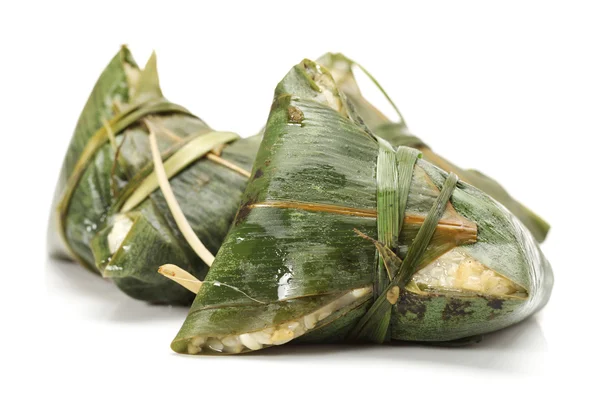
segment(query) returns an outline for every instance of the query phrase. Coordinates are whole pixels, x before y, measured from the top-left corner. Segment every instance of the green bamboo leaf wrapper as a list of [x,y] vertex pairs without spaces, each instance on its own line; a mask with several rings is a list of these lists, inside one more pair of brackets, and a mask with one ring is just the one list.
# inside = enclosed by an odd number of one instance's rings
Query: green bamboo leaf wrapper
[[[262,142],[235,221],[198,293],[187,318],[172,344],[174,351],[191,354],[236,354],[292,341],[337,342],[357,339],[352,330],[368,312],[379,294],[373,289],[379,278],[377,248],[367,237],[382,241],[378,236],[378,162],[381,146],[358,109],[339,89],[327,69],[306,59],[293,68],[278,85]],[[514,215],[484,192],[463,181],[459,181],[439,214],[423,253],[417,257],[416,274],[406,277],[411,280],[397,290],[383,291],[392,307],[375,322],[373,334],[382,340],[404,340],[438,342],[453,341],[497,330],[518,322],[542,307],[548,300],[553,282],[552,271],[533,236]],[[439,197],[449,173],[430,163],[425,157],[416,161],[413,171],[402,184],[409,187],[398,237],[384,253],[392,271],[400,269],[413,243],[420,240],[419,232]],[[458,285],[461,270],[499,285],[480,290],[468,279],[460,281],[459,289],[449,289],[439,282],[431,287],[424,279],[432,268],[455,253],[460,256],[454,285]]]
[[[150,118],[157,129],[157,142],[165,166],[189,144],[198,149],[196,143],[214,148],[221,159],[249,172],[261,139],[257,136],[239,140],[235,134],[214,132],[207,124],[184,108],[167,101],[160,90],[154,55],[143,70],[139,69],[127,48],[123,47],[101,74],[81,114],[66,155],[56,191],[48,237],[49,250],[52,255],[73,258],[92,271],[112,280],[126,293],[132,297],[153,302],[190,304],[194,295],[156,273],[157,268],[164,263],[176,263],[197,277],[203,278],[208,268],[187,243],[177,226],[161,192],[155,184],[146,196],[141,189],[154,171],[145,120]],[[248,177],[201,155],[170,178],[170,184],[181,207],[194,232],[213,254],[217,252],[231,224]]]

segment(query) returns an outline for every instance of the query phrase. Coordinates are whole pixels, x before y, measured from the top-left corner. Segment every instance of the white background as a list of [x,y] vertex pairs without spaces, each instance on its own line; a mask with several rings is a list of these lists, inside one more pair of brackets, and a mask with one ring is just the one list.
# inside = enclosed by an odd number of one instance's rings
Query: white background
[[[160,3],[99,2],[2,2],[0,6],[0,105],[1,163],[2,335],[2,398],[21,398],[33,393],[50,398],[205,398],[404,398],[409,397],[522,398],[527,394],[597,395],[598,367],[598,274],[598,147],[600,96],[600,14],[593,2],[415,2],[411,4],[373,1],[332,3],[305,1],[263,3],[258,1],[186,3],[171,0]],[[498,179],[512,194],[552,223],[552,230],[543,248],[554,267],[556,284],[550,303],[542,312],[522,324],[490,336],[474,348],[444,349],[413,346],[351,347],[286,347],[242,357],[187,357],[173,354],[168,345],[185,317],[186,309],[149,306],[126,297],[108,282],[101,281],[75,265],[48,260],[45,251],[45,231],[55,180],[77,117],[99,73],[122,43],[128,43],[140,64],[156,48],[164,93],[170,100],[186,106],[218,130],[234,130],[245,136],[255,133],[266,122],[274,86],[303,57],[315,58],[327,51],[341,51],[366,65],[397,102],[412,131],[460,166],[477,168]]]

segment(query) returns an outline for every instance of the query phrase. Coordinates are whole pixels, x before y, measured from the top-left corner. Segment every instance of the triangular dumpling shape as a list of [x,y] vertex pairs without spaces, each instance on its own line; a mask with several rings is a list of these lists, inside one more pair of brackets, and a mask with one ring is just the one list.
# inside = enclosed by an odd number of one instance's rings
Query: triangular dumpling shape
[[170,186],[194,237],[200,240],[213,255],[217,252],[236,213],[260,140],[259,136],[243,139],[230,132],[216,132],[188,110],[165,99],[160,88],[154,53],[143,70],[138,69],[127,47],[123,47],[101,74],[81,114],[67,152],[56,191],[49,233],[50,254],[74,258],[92,271],[112,280],[126,293],[132,297],[156,303],[190,304],[194,294],[155,273],[158,267],[166,263],[175,263],[202,279],[209,267],[196,253],[179,227],[179,220],[175,218],[159,186],[152,155],[149,126],[153,127],[158,155],[164,164]]
[[[328,69],[307,59],[294,67],[278,85],[260,149],[237,216],[172,346],[175,351],[190,354],[236,354],[294,341],[327,342],[373,340],[450,341],[497,330],[524,319],[547,303],[553,282],[552,271],[534,239],[517,218],[489,196],[417,156],[415,149],[394,148],[373,134],[354,107],[338,89]],[[395,177],[402,210],[391,212],[380,208],[388,186],[380,178],[385,154],[399,161]],[[435,263],[451,263],[454,255],[458,264],[471,262],[471,268],[460,267],[462,283],[423,282],[439,272]],[[394,215],[397,235],[378,237],[384,215]],[[475,277],[481,282],[485,274],[486,284],[475,286]],[[385,199],[396,205],[395,196]]]

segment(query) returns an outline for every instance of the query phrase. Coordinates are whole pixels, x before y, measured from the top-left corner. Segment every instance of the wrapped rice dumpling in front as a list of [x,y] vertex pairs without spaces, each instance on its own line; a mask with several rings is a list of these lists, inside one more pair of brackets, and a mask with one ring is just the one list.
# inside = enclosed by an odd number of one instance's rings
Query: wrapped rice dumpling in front
[[319,58],[318,62],[330,71],[340,91],[345,95],[347,100],[360,116],[367,127],[378,136],[387,140],[393,145],[397,146],[401,145],[413,147],[420,150],[424,159],[448,172],[455,172],[463,182],[473,185],[504,205],[528,228],[539,243],[544,240],[550,227],[544,220],[510,196],[508,192],[494,180],[475,170],[464,170],[434,152],[419,138],[411,134],[404,120],[395,105],[378,83],[367,71],[363,69],[388,99],[399,116],[399,122],[392,122],[376,108],[363,97],[353,72],[353,66],[363,68],[340,53],[329,53]]
[[[217,252],[230,226],[240,201],[261,137],[242,139],[230,132],[215,132],[203,121],[184,108],[166,100],[160,91],[154,54],[143,71],[138,68],[127,48],[123,47],[101,74],[82,112],[66,155],[56,192],[49,233],[50,252],[54,255],[73,257],[89,269],[111,279],[129,296],[153,302],[190,304],[194,295],[156,273],[158,266],[167,263],[175,263],[196,276],[203,277],[207,270],[206,263],[198,256],[198,237],[209,259]],[[163,180],[172,191],[181,213],[174,212],[160,189],[152,147],[152,134],[156,145],[155,152],[168,180]],[[190,235],[197,240],[190,243]]]
[[363,119],[340,92],[327,69],[307,59],[292,69],[278,85],[262,142],[236,219],[198,293],[188,316],[171,347],[177,352],[192,354],[237,354],[294,341],[317,342],[368,341],[379,343],[391,340],[442,342],[455,341],[501,329],[526,318],[547,303],[553,283],[553,274],[530,231],[512,214],[485,193],[422,158],[419,151],[409,147],[396,147],[373,135]]

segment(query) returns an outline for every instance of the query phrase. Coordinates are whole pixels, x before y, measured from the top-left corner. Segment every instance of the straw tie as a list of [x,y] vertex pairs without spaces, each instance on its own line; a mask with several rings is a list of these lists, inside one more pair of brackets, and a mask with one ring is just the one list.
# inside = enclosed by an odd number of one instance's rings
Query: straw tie
[[403,261],[396,254],[399,235],[401,231],[408,199],[414,168],[421,154],[418,150],[401,146],[396,150],[385,140],[379,139],[380,146],[377,164],[377,229],[378,239],[375,243],[377,250],[377,260],[375,268],[374,292],[374,302],[350,333],[347,339],[380,343],[389,340],[389,330],[392,308],[397,302],[401,292],[414,273],[432,237],[458,181],[458,177],[453,173],[449,174],[438,197],[426,217],[408,251]]

